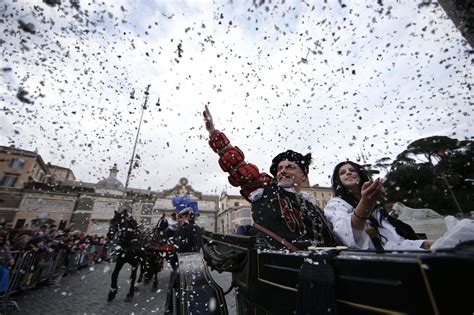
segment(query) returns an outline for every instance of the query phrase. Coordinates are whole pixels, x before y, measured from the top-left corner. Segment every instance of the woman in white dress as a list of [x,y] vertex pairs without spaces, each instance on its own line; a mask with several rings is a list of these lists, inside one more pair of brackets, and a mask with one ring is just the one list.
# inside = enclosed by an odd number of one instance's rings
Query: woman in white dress
[[367,172],[358,164],[350,161],[340,162],[335,168],[332,177],[332,186],[335,192],[335,197],[329,200],[324,210],[326,218],[332,223],[335,234],[344,245],[352,248],[368,250],[412,250],[429,249],[433,241],[429,240],[419,240],[414,231],[409,225],[389,215],[380,202],[386,194],[383,185],[383,180],[379,178],[375,180],[370,179]]

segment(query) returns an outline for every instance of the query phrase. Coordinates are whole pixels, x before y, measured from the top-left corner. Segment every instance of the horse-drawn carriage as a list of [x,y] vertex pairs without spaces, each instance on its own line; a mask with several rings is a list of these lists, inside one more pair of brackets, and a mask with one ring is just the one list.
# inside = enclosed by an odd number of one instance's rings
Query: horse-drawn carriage
[[[471,290],[474,279],[474,245],[466,243],[455,248],[436,252],[422,251],[397,252],[393,251],[381,253],[335,248],[317,248],[309,251],[289,252],[260,249],[254,237],[206,233],[204,237],[204,260],[210,268],[218,271],[232,273],[232,282],[236,289],[236,305],[239,314],[378,314],[472,314],[474,310]],[[176,309],[179,314],[203,313],[208,314],[228,314],[223,291],[210,277],[203,259],[194,254],[193,262],[180,264],[181,289],[175,302],[184,306]],[[190,286],[190,278],[200,280],[200,285]],[[204,307],[207,305],[218,305],[219,307]]]

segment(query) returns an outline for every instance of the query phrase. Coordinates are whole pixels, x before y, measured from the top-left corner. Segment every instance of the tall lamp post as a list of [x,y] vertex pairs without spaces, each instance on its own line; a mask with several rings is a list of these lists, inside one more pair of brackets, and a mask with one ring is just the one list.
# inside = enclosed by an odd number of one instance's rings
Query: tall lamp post
[[145,91],[145,99],[142,107],[141,116],[140,118],[137,132],[133,149],[130,161],[124,189],[125,193],[126,194],[130,179],[134,160],[136,149],[137,144],[140,132],[142,122],[143,118],[144,112],[145,111],[149,96],[149,89],[151,84],[148,84]]

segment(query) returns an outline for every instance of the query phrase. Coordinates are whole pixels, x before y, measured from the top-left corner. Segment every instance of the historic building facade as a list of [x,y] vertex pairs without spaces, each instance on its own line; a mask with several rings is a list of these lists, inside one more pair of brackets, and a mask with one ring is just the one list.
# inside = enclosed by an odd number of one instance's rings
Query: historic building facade
[[37,228],[43,224],[55,224],[60,229],[68,228],[83,231],[89,234],[105,235],[108,230],[109,223],[114,214],[121,204],[126,204],[132,214],[143,227],[153,227],[164,212],[168,218],[175,209],[171,199],[177,195],[185,195],[197,201],[200,211],[200,215],[197,219],[198,224],[209,231],[215,231],[216,223],[216,215],[219,205],[219,197],[212,195],[205,195],[193,189],[186,178],[181,178],[175,187],[162,191],[156,191],[133,188],[129,188],[125,191],[124,185],[117,179],[118,170],[116,164],[111,168],[108,177],[93,183],[77,181],[72,170],[64,167],[45,163],[38,153],[9,147],[0,146],[0,222],[7,219],[13,220],[16,228],[24,227]]
[[13,146],[8,147],[4,146],[0,146],[0,186],[5,187],[22,188],[24,184],[32,181],[36,182],[45,183],[48,181],[48,176],[49,172],[47,167],[40,155],[35,152],[19,149]]
[[[250,203],[239,195],[230,195],[223,191],[220,196],[203,194],[192,187],[187,178],[181,178],[175,186],[161,191],[153,191],[149,189],[127,188],[117,179],[118,171],[116,164],[109,171],[109,176],[94,183],[77,181],[72,170],[64,167],[45,163],[38,153],[0,145],[0,222],[6,219],[13,220],[16,228],[25,227],[36,228],[43,224],[55,224],[60,229],[68,228],[83,231],[89,234],[106,235],[110,221],[121,204],[126,206],[143,228],[154,227],[163,213],[168,217],[176,210],[171,201],[175,196],[184,195],[197,201],[200,212],[197,223],[208,231],[223,233],[234,233],[239,226],[253,224]],[[313,201],[322,208],[333,195],[331,187],[310,186],[308,181],[304,190],[312,196]]]

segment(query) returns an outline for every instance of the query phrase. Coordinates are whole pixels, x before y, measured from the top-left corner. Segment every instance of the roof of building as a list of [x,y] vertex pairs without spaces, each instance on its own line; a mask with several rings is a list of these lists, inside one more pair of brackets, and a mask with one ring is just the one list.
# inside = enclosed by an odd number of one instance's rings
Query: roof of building
[[14,146],[6,147],[8,146],[0,146],[0,152],[4,152],[8,154],[16,154],[16,155],[32,157],[36,158],[36,159],[43,169],[48,170],[48,167],[39,154],[33,151],[30,151],[17,148]]
[[98,188],[115,189],[122,190],[124,189],[124,185],[116,178],[118,172],[117,165],[118,164],[114,164],[112,168],[110,170],[109,177],[98,181],[96,185],[97,185]]
[[112,189],[117,189],[121,190],[125,187],[124,186],[118,179],[110,177],[98,181],[96,185],[99,187],[102,187]]

